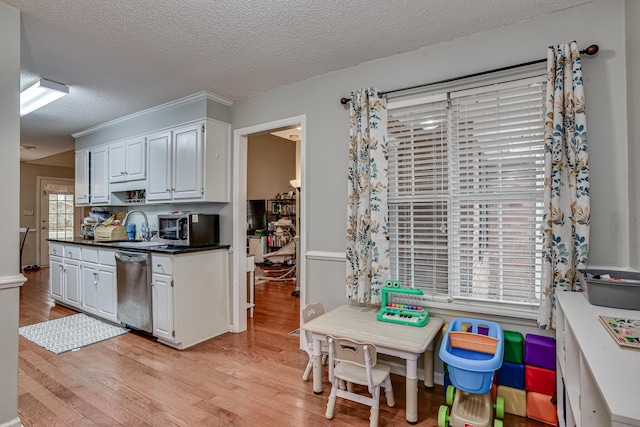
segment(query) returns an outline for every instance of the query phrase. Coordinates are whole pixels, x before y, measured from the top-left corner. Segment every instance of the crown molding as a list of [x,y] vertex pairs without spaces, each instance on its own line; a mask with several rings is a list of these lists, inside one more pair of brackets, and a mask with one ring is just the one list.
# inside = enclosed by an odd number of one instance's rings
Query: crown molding
[[113,125],[150,114],[158,112],[163,110],[177,107],[205,99],[210,100],[228,106],[233,106],[233,101],[227,98],[218,95],[208,91],[204,91],[198,93],[144,110],[107,122],[86,129],[73,134],[71,136],[76,139]]

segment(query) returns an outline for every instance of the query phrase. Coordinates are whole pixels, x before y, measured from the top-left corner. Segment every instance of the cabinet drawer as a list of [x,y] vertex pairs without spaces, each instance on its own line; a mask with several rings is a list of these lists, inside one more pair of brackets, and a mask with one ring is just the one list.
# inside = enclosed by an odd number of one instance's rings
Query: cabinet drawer
[[166,274],[173,275],[172,266],[172,258],[170,257],[152,255],[152,272],[155,273]]
[[98,249],[94,248],[83,247],[82,250],[82,260],[86,262],[97,263],[98,261]]
[[82,247],[75,245],[65,245],[64,248],[64,254],[65,258],[73,259],[76,260],[80,260],[82,259],[81,252]]
[[57,256],[61,257],[64,256],[64,245],[59,243],[49,242],[49,255]]
[[103,265],[114,266],[116,265],[115,254],[116,250],[104,249],[100,249],[98,253],[98,260],[99,264]]

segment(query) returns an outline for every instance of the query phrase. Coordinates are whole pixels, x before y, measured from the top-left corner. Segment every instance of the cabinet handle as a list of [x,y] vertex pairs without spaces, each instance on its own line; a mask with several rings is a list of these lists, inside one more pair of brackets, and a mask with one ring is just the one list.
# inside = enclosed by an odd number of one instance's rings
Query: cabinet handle
[[150,286],[154,287],[152,286],[155,286],[155,283],[151,282],[150,285]]

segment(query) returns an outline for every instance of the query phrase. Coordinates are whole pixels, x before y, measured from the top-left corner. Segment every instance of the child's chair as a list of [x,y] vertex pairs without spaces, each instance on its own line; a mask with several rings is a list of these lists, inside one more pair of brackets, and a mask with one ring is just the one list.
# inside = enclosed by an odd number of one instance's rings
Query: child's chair
[[[392,408],[395,404],[390,374],[391,367],[383,363],[377,363],[377,350],[374,344],[363,343],[344,338],[336,338],[328,335],[329,353],[329,378],[332,384],[331,393],[329,397],[326,414],[326,419],[333,419],[336,397],[340,397],[371,406],[370,427],[378,426],[380,387],[384,387],[387,405]],[[350,385],[352,383],[367,386],[372,398],[354,393],[351,386],[346,391],[340,388],[341,381]]]
[[[308,381],[313,365],[313,344],[308,333],[306,331],[302,331],[301,336],[303,346],[309,357],[309,361],[303,374],[303,381]],[[316,303],[314,304],[307,304],[302,310],[303,324],[325,313],[322,303]],[[328,348],[326,342],[322,342],[322,364],[324,365],[326,362],[328,354]]]

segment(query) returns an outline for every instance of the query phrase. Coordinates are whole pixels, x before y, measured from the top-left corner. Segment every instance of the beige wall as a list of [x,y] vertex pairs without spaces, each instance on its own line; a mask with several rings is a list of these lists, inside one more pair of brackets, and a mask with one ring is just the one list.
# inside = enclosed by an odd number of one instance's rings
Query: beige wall
[[259,136],[250,136],[248,140],[247,171],[247,200],[266,199],[273,199],[277,193],[283,194],[293,190],[288,181],[296,179],[296,142],[272,135],[268,134]]
[[[37,183],[38,177],[59,178],[75,179],[74,168],[53,166],[39,164],[35,164],[20,162],[20,206],[19,210],[20,220],[20,227],[28,227],[30,230],[24,247],[22,265],[36,265],[40,263],[36,252],[37,244],[37,233],[38,225],[36,222],[38,217],[37,206],[38,192]],[[34,215],[25,215],[25,211],[32,211]],[[77,225],[80,222],[75,221]]]

